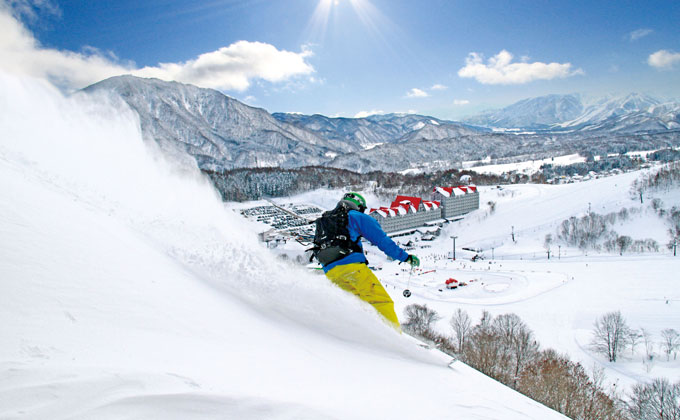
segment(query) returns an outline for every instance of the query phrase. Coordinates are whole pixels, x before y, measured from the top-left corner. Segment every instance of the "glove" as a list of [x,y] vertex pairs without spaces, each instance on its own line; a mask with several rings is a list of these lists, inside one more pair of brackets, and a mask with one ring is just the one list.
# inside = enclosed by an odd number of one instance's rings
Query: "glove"
[[410,253],[405,261],[405,262],[409,264],[413,267],[417,267],[420,265],[420,261],[418,257]]

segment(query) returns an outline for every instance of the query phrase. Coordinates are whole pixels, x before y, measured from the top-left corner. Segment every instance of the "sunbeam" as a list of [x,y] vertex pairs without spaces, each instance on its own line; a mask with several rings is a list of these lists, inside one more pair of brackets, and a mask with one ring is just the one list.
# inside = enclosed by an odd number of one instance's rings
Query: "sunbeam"
[[[380,53],[409,66],[415,65],[420,67],[420,73],[429,73],[429,69],[421,64],[411,47],[411,42],[408,36],[369,0],[319,0],[307,26],[304,42],[314,44],[324,44],[328,37],[337,32],[330,26],[344,25],[354,28],[358,31],[363,31],[365,35],[361,42],[371,44],[376,47]],[[343,8],[351,7],[353,13],[347,13]],[[337,40],[343,42],[350,40]]]
[[391,49],[389,39],[394,39],[398,32],[392,23],[372,4],[370,0],[319,0],[307,26],[306,35],[311,42],[323,42],[330,29],[329,24],[332,14],[334,23],[346,25],[353,25],[353,22],[341,21],[339,20],[348,18],[346,14],[341,18],[341,12],[339,8],[349,5],[358,19],[362,27],[370,34],[371,38],[381,43],[383,48],[387,49]]
[[326,33],[332,7],[334,4],[334,0],[320,0],[307,26],[307,30],[306,31],[311,38],[316,41],[323,41]]

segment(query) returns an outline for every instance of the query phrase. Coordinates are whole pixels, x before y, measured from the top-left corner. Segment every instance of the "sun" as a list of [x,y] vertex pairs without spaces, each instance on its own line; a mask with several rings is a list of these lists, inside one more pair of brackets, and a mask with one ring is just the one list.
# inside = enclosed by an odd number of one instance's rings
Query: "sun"
[[329,20],[334,8],[339,7],[345,4],[350,4],[356,15],[364,26],[368,27],[373,32],[377,32],[379,22],[383,19],[379,11],[371,4],[370,0],[319,0],[307,26],[307,29],[315,39],[323,39],[328,29]]

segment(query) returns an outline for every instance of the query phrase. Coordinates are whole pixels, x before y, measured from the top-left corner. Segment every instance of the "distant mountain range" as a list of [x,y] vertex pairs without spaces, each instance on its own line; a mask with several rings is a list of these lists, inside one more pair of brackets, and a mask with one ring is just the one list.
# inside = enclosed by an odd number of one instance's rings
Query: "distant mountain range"
[[[585,107],[577,95],[552,95],[525,100],[498,111],[491,112],[460,122],[447,121],[427,116],[407,114],[376,115],[364,118],[332,118],[321,115],[271,114],[264,109],[248,106],[217,91],[179,83],[125,76],[103,80],[83,90],[88,94],[117,95],[139,114],[141,128],[145,137],[169,149],[178,150],[195,158],[200,168],[215,171],[255,167],[276,167],[291,168],[314,165],[323,165],[365,172],[373,170],[400,171],[411,169],[427,171],[454,167],[464,161],[491,158],[543,157],[575,151],[614,151],[627,148],[666,147],[680,143],[680,106],[676,103],[665,104],[640,94],[606,100]],[[515,129],[513,134],[498,132],[506,129]],[[517,134],[529,130],[537,132],[533,134]]]
[[397,144],[416,139],[440,139],[468,135],[478,134],[480,129],[432,117],[410,114],[398,114],[374,115],[363,118],[332,118],[317,114],[309,116],[300,114],[274,113],[274,117],[279,120],[313,132],[325,138],[339,141],[353,146],[355,151],[369,149],[384,144]]
[[553,131],[557,132],[572,131],[605,131],[623,133],[655,132],[680,129],[680,104],[676,102],[664,103],[650,96],[633,93],[622,97],[613,97],[602,99],[589,106],[583,104],[579,95],[551,95],[523,100],[500,110],[488,112],[463,120],[469,124],[492,128]]

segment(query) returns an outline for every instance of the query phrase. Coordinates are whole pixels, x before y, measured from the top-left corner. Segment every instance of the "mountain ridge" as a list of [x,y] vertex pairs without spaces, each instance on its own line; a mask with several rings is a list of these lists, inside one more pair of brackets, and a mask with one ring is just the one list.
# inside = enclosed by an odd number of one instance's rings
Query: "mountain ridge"
[[388,114],[357,118],[342,118],[313,115],[273,113],[244,104],[217,91],[179,83],[128,76],[118,76],[99,82],[84,89],[85,94],[117,95],[138,113],[143,136],[165,148],[193,157],[201,169],[217,172],[240,168],[326,166],[361,172],[376,170],[391,172],[409,170],[428,171],[461,167],[463,161],[504,158],[520,155],[544,157],[577,152],[598,154],[625,151],[630,148],[643,150],[680,145],[680,105],[634,95],[622,99],[609,99],[585,108],[577,95],[550,95],[521,101],[506,109],[505,114],[494,117],[497,124],[514,121],[532,128],[527,132],[511,133],[494,132],[496,127],[475,127],[469,121],[457,122],[416,114]]
[[584,104],[582,96],[577,94],[559,95],[548,95],[525,99],[498,110],[488,111],[462,120],[468,123],[493,128],[537,130],[560,132],[567,131],[589,131],[606,130],[631,133],[669,130],[680,127],[680,102],[663,102],[646,94],[630,93],[622,96],[613,96],[602,98],[588,105]]
[[[348,149],[342,144],[334,144],[312,133],[274,119],[266,110],[246,105],[217,91],[174,82],[166,82],[155,79],[143,79],[131,76],[119,76],[99,82],[84,89],[86,93],[105,92],[116,93],[139,114],[143,134],[168,147],[178,147],[196,158],[200,168],[217,169],[243,167],[276,166],[293,167],[308,163],[319,164],[325,161],[324,153],[330,150],[341,150]],[[299,160],[300,155],[305,156],[304,162]],[[272,154],[272,150],[280,151]]]

